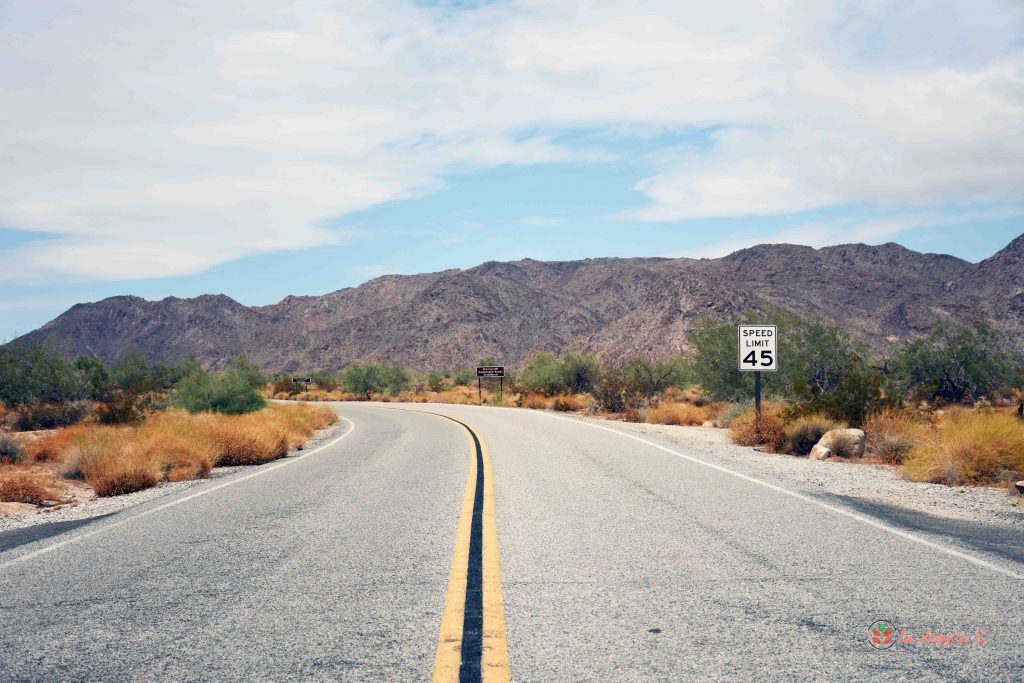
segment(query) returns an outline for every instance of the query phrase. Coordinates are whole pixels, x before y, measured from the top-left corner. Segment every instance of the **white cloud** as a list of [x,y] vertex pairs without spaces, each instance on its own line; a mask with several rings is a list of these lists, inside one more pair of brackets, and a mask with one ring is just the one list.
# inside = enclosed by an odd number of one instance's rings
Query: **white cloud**
[[[1024,6],[1013,0],[879,0],[869,3],[723,0],[717,3],[674,0],[491,3],[471,12],[430,8],[396,0],[356,0],[331,6],[308,2],[89,4],[69,2],[9,4],[0,27],[0,84],[6,96],[0,138],[0,224],[58,237],[10,250],[1,280],[114,279],[193,273],[247,254],[343,242],[354,235],[324,227],[330,219],[392,200],[414,197],[442,188],[447,175],[506,164],[606,161],[627,153],[615,134],[716,130],[707,143],[651,156],[651,174],[635,186],[647,203],[626,215],[633,220],[670,221],[709,216],[779,214],[849,203],[925,211],[951,204],[1019,201],[1024,187]],[[564,142],[563,133],[594,128],[611,134],[589,136],[586,148]]]

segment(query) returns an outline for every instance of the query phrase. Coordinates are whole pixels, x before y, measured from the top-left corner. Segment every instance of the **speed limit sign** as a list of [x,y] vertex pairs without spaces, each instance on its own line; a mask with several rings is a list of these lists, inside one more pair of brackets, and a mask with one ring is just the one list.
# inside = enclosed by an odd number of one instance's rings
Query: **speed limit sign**
[[738,329],[739,371],[777,371],[778,367],[777,346],[777,327],[773,325],[739,325]]

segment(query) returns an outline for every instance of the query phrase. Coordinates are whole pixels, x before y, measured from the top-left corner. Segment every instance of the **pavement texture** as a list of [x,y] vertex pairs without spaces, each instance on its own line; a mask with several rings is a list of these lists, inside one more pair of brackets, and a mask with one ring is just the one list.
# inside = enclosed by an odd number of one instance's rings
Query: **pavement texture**
[[[167,497],[53,534],[23,538],[0,549],[0,680],[302,680],[429,681],[471,451],[458,424],[410,409],[442,412],[468,424],[490,446],[510,665],[514,681],[834,680],[839,681],[1019,681],[1024,668],[1023,539],[1002,536],[988,544],[978,524],[942,530],[946,538],[961,534],[972,561],[867,523],[871,518],[916,537],[914,516],[838,498],[822,504],[788,495],[785,482],[773,481],[733,460],[716,462],[713,445],[669,447],[695,461],[589,423],[535,411],[458,406],[345,403],[346,435],[298,461],[166,508]],[[870,643],[869,625],[881,618],[912,634],[915,641],[876,651]],[[927,633],[968,635],[972,642],[940,645],[916,642]],[[182,491],[185,499],[220,480]]]

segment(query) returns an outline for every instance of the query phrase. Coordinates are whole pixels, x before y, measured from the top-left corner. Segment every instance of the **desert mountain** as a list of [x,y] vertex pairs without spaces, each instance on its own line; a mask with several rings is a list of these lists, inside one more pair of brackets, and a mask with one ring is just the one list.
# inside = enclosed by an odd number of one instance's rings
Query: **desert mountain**
[[1024,234],[991,258],[976,265],[947,255],[917,253],[893,243],[876,246],[853,244],[816,249],[790,245],[760,245],[717,259],[609,258],[564,262],[488,262],[474,268],[408,276],[390,275],[321,296],[288,297],[276,304],[250,308],[220,294],[149,301],[128,295],[76,306],[21,340],[27,343],[53,342],[69,357],[87,353],[109,362],[133,347],[152,360],[184,357],[191,353],[214,367],[236,354],[246,353],[267,370],[299,371],[341,367],[356,360],[385,360],[422,368],[468,366],[487,356],[515,366],[537,351],[559,352],[572,346],[615,358],[639,354],[661,357],[683,350],[687,332],[701,315],[727,316],[764,303],[838,323],[855,335],[876,342],[891,334],[903,337],[924,333],[938,320],[968,321],[981,316],[1024,342]]

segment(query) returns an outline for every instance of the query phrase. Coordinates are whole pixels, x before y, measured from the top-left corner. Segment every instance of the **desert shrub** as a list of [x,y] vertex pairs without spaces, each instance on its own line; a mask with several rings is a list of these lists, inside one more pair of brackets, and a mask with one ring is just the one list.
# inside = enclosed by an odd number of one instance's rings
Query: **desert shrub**
[[655,424],[689,426],[702,425],[708,417],[706,411],[689,403],[671,402],[673,403],[663,403],[655,407],[648,409],[646,418],[649,423]]
[[930,400],[939,399],[956,403],[1005,389],[1020,381],[1019,368],[1005,348],[1001,335],[985,322],[956,326],[940,325],[927,337],[909,341],[898,349],[889,364],[888,384],[890,393]]
[[520,401],[521,407],[532,409],[538,409],[543,410],[547,408],[549,401],[543,394],[537,393],[529,393],[520,397]]
[[721,404],[724,406],[718,419],[720,426],[729,428],[735,419],[747,412],[753,405],[753,401],[744,401],[746,402],[729,403]]
[[171,404],[192,413],[201,412],[216,412],[234,415],[253,412],[261,409],[267,404],[260,391],[266,382],[256,366],[242,355],[232,360],[229,370],[221,375],[215,375],[196,368],[177,385],[171,397]]
[[17,429],[26,431],[31,430],[50,429],[72,425],[84,419],[91,412],[91,406],[86,402],[41,403],[35,402],[18,406],[16,412],[15,425]]
[[97,411],[97,418],[101,424],[114,425],[127,425],[140,423],[146,415],[146,411],[150,404],[150,395],[141,395],[129,393],[118,389],[112,391],[108,402],[100,405]]
[[193,417],[182,411],[173,410],[150,417],[134,433],[134,439],[141,443],[141,449],[147,458],[155,461],[164,478],[170,481],[190,480],[206,476],[216,463],[219,454],[211,437],[211,428],[206,421]]
[[621,415],[621,419],[626,422],[635,423],[645,423],[647,420],[647,409],[635,406],[626,406]]
[[663,392],[676,387],[686,379],[685,360],[682,356],[657,362],[642,358],[634,358],[626,365],[624,372],[631,391],[644,398],[652,398]]
[[905,460],[903,468],[908,477],[915,481],[927,481],[952,485],[993,483],[1024,478],[1024,424],[1013,415],[997,414],[962,413],[939,423],[936,428],[923,432]]
[[14,502],[41,505],[49,501],[60,500],[62,493],[61,488],[54,478],[52,474],[36,470],[31,470],[23,468],[0,467],[0,502]]
[[741,317],[721,322],[709,316],[698,321],[688,338],[695,351],[689,375],[715,400],[742,400],[753,395],[754,381],[751,373],[736,372],[736,325],[741,324],[776,324],[779,328],[779,357],[783,359],[777,372],[763,374],[763,391],[766,396],[783,398],[803,414],[823,413],[833,419],[859,425],[869,412],[881,405],[883,377],[881,371],[873,366],[866,345],[852,339],[836,325],[803,319],[786,311],[772,309],[763,312],[749,311]]
[[826,432],[836,429],[845,428],[844,424],[838,423],[823,415],[811,415],[800,417],[786,424],[780,444],[780,452],[803,456],[808,455],[812,449]]
[[928,426],[917,413],[893,408],[887,408],[870,415],[863,426],[866,436],[866,449],[868,453],[886,462],[898,464],[903,462]]
[[290,444],[289,433],[276,421],[266,420],[263,415],[249,414],[226,419],[211,420],[212,437],[219,454],[218,465],[248,465],[261,464],[282,457],[287,454]]
[[559,412],[574,412],[583,410],[587,408],[588,404],[585,400],[578,396],[570,395],[559,395],[554,398],[551,405],[552,409]]
[[762,414],[759,421],[756,417],[756,410],[751,407],[731,421],[729,428],[732,441],[737,444],[747,446],[753,446],[766,445],[774,449],[778,448],[784,435],[785,422],[782,415],[782,408],[773,403],[765,401],[762,405]]
[[7,434],[0,433],[0,463],[7,463],[11,464],[21,462],[24,456],[24,451],[19,441]]
[[411,378],[410,373],[403,367],[386,363],[376,364],[366,364],[354,363],[345,367],[338,375],[341,388],[346,392],[363,396],[365,400],[371,400],[373,393],[386,393],[393,396],[409,386]]

